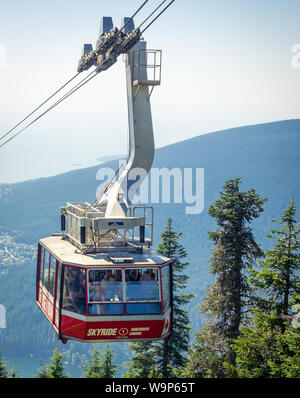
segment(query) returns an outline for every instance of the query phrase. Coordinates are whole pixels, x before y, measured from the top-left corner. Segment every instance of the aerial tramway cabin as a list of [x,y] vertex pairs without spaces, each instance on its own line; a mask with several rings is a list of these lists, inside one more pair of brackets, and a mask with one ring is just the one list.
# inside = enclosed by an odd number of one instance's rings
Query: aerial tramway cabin
[[59,236],[53,236],[39,240],[38,251],[37,276],[36,287],[36,302],[54,328],[63,343],[70,339],[86,342],[105,341],[121,341],[166,339],[171,331],[171,311],[172,305],[171,282],[171,264],[169,259],[155,253],[149,249],[144,249],[142,253],[130,252],[96,253],[83,255],[76,252],[73,244]]

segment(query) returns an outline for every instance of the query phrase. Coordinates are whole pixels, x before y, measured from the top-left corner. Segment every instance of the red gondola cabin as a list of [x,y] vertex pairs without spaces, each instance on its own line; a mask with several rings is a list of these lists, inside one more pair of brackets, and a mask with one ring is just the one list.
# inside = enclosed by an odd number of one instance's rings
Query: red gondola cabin
[[171,277],[172,272],[170,260],[146,248],[140,253],[123,252],[97,253],[84,255],[79,253],[75,246],[60,236],[53,236],[39,240],[37,269],[36,300],[38,305],[51,323],[61,340],[65,342],[70,339],[86,342],[109,341],[138,341],[159,339],[168,337],[171,331],[172,300]]

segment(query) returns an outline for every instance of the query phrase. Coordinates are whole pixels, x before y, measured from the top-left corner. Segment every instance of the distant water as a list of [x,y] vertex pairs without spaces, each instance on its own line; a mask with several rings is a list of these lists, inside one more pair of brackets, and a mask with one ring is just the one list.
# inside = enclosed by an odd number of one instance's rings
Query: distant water
[[[6,357],[3,359],[7,362],[7,366],[10,370],[13,368],[17,368],[21,378],[34,378],[36,375],[36,371],[42,367],[42,365],[45,365],[49,363],[49,358],[27,357]],[[80,367],[72,365],[65,363],[65,373],[68,373],[71,378],[78,378],[82,376],[83,371]]]
[[[103,164],[106,162],[117,159],[125,159],[127,155],[113,155],[111,156],[102,156],[96,159],[90,160],[83,160],[79,163],[73,161],[71,162],[67,159],[62,158],[58,156],[55,162],[50,163],[46,161],[42,162],[37,168],[36,160],[34,162],[28,158],[26,162],[26,167],[20,169],[18,162],[13,163],[9,167],[5,167],[5,161],[1,158],[0,167],[0,184],[22,182],[41,178],[45,178],[54,176],[71,171],[95,166]],[[96,179],[96,172],[95,174],[95,181]],[[1,167],[3,163],[4,167]]]
[[[44,164],[40,167],[36,167],[36,165],[30,163],[25,165],[27,167],[22,170],[22,168],[15,166],[10,168],[5,168],[0,166],[0,184],[5,184],[21,182],[32,180],[40,178],[45,178],[54,176],[75,170],[82,169],[95,166],[102,163],[98,160],[88,161],[80,163],[72,163],[60,164],[63,162],[57,163],[53,162],[53,165],[48,167]],[[96,173],[95,178],[96,180]]]

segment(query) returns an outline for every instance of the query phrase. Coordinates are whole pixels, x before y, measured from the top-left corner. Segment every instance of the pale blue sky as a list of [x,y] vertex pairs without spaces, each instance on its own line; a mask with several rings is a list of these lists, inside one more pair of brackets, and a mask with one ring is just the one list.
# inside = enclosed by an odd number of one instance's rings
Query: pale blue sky
[[[300,117],[300,68],[296,69],[291,66],[292,46],[300,41],[300,0],[177,0],[168,10],[144,35],[149,47],[163,49],[162,85],[154,90],[151,99],[156,148],[201,134],[238,126]],[[6,54],[5,65],[0,61],[0,136],[8,130],[66,81],[75,74],[83,42],[90,42],[94,45],[98,37],[100,16],[111,16],[118,27],[123,16],[130,16],[144,1],[66,0],[62,1],[14,0],[0,1],[0,45]],[[100,75],[66,101],[60,105],[6,146],[0,149],[0,183],[25,180],[59,173],[70,169],[95,163],[99,157],[124,153],[127,149],[127,112],[124,65],[121,58],[110,70]],[[160,0],[151,0],[136,19],[137,23],[159,4]]]

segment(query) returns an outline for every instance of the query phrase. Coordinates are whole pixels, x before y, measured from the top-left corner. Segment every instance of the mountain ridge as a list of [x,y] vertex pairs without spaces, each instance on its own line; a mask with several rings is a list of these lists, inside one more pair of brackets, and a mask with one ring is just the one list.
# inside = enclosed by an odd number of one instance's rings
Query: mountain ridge
[[215,134],[227,133],[234,132],[237,130],[249,129],[257,127],[276,127],[280,125],[282,123],[284,124],[288,122],[289,123],[296,122],[296,125],[300,120],[300,118],[293,118],[291,119],[287,119],[275,121],[270,122],[256,123],[249,125],[243,125],[214,131],[198,134],[185,140],[183,140],[170,144],[168,144],[158,148],[156,149],[161,149],[175,145],[185,142],[196,140],[197,140],[201,137],[208,136]]
[[[243,125],[216,131],[208,132],[196,135],[190,138],[169,144],[156,148],[156,152],[170,148],[177,145],[197,141],[203,137],[210,137],[214,135],[234,133],[238,130],[242,131],[246,131],[248,129],[267,126],[271,128],[277,127],[281,124],[288,123],[300,123],[300,118],[291,118],[293,119],[288,119],[276,121],[260,123],[248,125]],[[103,165],[109,164],[117,159],[117,161],[127,156],[123,155],[119,155],[119,159],[117,155],[115,156],[106,155],[99,158],[99,164],[92,166],[84,167],[59,173],[58,174],[46,177],[40,177],[23,181],[19,181],[10,183],[0,183],[0,188],[3,187],[26,183],[36,181],[47,179],[55,178],[59,176],[63,176],[74,173],[84,170],[89,170],[97,168]],[[108,158],[107,162],[104,158]],[[270,132],[274,134],[274,131]]]

